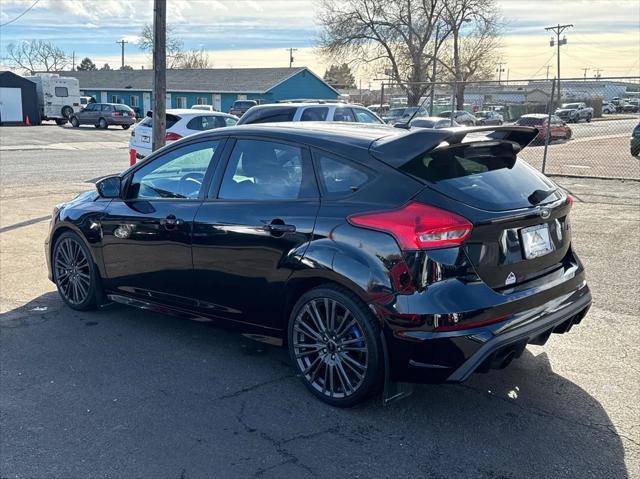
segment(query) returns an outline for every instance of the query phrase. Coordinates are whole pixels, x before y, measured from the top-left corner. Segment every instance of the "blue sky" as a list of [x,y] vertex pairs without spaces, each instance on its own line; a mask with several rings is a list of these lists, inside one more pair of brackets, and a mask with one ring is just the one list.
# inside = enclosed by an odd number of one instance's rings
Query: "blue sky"
[[[570,43],[563,51],[564,74],[583,76],[581,68],[602,69],[604,75],[640,75],[640,0],[497,0],[505,21],[502,55],[514,79],[546,73],[545,65],[555,63],[544,26],[557,23],[573,23],[576,27],[566,33]],[[314,48],[319,30],[315,22],[315,11],[318,2],[309,0],[168,0],[169,22],[188,48],[208,50],[215,66],[282,66],[287,64],[288,54],[284,48],[297,48],[296,65],[306,64],[322,74],[327,62]],[[136,47],[135,40],[143,25],[152,19],[152,0],[39,0],[35,7],[17,21],[0,29],[0,56],[5,56],[7,43],[36,38],[49,40],[80,58],[88,55],[97,63],[119,64],[120,47],[115,42],[123,37],[131,42],[126,47],[127,62],[137,68],[150,65],[149,58]],[[28,8],[35,0],[0,0],[0,24],[11,20]],[[359,73],[366,78],[367,71]]]

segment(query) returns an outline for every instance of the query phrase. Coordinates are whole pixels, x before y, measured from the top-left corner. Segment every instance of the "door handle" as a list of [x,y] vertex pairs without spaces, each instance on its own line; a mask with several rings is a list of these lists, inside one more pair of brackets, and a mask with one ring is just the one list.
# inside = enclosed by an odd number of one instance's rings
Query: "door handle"
[[167,229],[172,229],[176,227],[184,224],[184,220],[181,219],[172,214],[170,214],[164,219],[160,220],[160,224],[166,228]]
[[292,233],[296,231],[295,225],[285,224],[282,220],[276,219],[270,223],[265,226],[265,230],[269,231],[272,235],[277,236],[281,236],[286,233]]

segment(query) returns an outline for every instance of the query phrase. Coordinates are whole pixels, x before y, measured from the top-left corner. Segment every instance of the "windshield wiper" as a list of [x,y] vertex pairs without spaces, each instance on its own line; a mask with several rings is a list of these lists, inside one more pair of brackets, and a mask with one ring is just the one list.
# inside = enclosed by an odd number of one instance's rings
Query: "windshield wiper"
[[530,196],[529,194],[528,200],[532,205],[536,205],[540,203],[544,200],[551,195],[556,192],[556,188],[548,190],[538,190],[534,191]]

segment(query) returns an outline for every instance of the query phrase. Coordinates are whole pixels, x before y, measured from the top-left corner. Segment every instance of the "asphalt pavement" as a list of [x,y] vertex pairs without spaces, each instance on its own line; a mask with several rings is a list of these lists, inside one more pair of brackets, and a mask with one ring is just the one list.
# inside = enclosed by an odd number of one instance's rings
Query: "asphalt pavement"
[[[66,309],[46,276],[42,247],[52,206],[92,187],[90,179],[127,168],[126,131],[70,130],[49,125],[30,129],[0,129],[0,455],[0,478],[244,478],[248,477],[459,478],[640,478],[640,329],[637,322],[640,315],[640,182],[556,177],[576,198],[572,219],[574,244],[586,268],[595,303],[583,322],[565,335],[554,335],[545,346],[531,346],[505,370],[475,375],[464,385],[419,385],[411,396],[384,408],[379,397],[352,409],[338,410],[315,400],[295,376],[286,351],[263,345],[209,325],[116,305],[85,314]],[[43,147],[38,150],[2,148],[32,139]],[[82,143],[81,149],[48,148],[59,143]],[[101,147],[85,147],[100,135]],[[121,141],[125,147],[107,147]]]

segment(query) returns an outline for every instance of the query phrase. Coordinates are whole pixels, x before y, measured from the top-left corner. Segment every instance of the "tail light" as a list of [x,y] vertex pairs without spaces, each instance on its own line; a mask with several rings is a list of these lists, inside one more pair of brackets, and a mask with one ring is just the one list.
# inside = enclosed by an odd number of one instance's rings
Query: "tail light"
[[174,141],[178,140],[182,138],[182,136],[174,132],[167,132],[165,137],[165,141]]
[[112,113],[112,116],[115,117],[120,117],[121,115],[121,113],[117,111],[116,111]]
[[438,248],[459,245],[470,235],[473,226],[467,219],[445,210],[423,204],[412,202],[397,210],[373,213],[357,214],[349,217],[348,220],[352,225],[371,229],[388,233],[394,236],[403,250]]
[[574,203],[574,199],[572,195],[568,194],[567,195],[567,204],[571,207],[572,207]]

